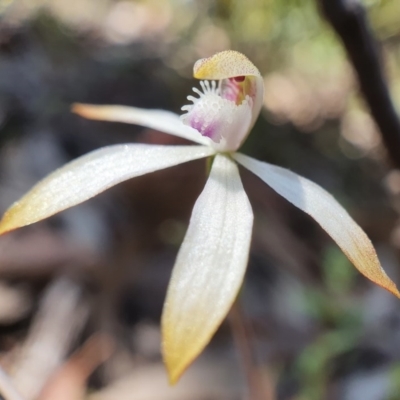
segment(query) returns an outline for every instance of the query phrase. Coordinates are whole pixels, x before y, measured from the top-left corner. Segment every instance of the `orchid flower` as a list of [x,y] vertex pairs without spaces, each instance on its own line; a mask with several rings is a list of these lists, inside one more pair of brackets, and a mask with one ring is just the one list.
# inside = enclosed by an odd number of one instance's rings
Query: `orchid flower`
[[237,162],[248,169],[288,201],[314,218],[333,239],[359,271],[372,281],[400,297],[399,291],[381,267],[373,246],[364,232],[335,199],[318,185],[286,169],[256,160],[237,151],[248,135],[260,112],[263,100],[263,80],[257,68],[243,55],[235,51],[223,51],[211,57],[197,61],[194,66],[194,76],[200,80],[201,90],[193,88],[197,96],[189,96],[190,104],[181,108],[186,112],[180,117],[170,112],[119,106],[99,106],[76,104],[72,110],[85,118],[138,124],[194,141],[198,146],[172,146],[137,144],[112,145],[89,153],[55,171],[35,186],[6,212],[0,224],[0,234],[38,221],[85,201],[112,186],[131,178],[193,160],[208,157],[214,157],[207,183],[195,204],[186,234],[177,256],[167,294],[162,317],[163,355],[171,383],[176,382],[187,367],[200,354],[228,313],[242,284],[248,261],[253,221],[253,212],[239,175]]

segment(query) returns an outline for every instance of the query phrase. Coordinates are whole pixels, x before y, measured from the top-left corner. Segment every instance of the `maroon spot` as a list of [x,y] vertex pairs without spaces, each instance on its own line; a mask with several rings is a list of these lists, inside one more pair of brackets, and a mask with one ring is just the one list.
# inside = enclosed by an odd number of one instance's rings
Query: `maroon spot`
[[240,76],[232,78],[237,82],[239,82],[239,83],[244,81],[245,80],[245,76]]

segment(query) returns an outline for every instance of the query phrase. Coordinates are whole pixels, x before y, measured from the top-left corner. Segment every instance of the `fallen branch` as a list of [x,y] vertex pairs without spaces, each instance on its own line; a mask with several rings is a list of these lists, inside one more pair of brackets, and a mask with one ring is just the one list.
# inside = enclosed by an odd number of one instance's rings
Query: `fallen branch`
[[317,0],[323,13],[342,41],[357,75],[361,91],[380,130],[385,147],[392,162],[396,167],[400,169],[400,120],[390,95],[382,63],[379,45],[374,36],[369,25],[364,9],[358,0]]

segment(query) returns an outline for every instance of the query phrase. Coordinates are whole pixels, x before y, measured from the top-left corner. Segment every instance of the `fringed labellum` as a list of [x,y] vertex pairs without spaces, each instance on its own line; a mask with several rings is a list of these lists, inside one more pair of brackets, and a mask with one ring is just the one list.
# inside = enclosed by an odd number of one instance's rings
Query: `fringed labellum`
[[192,104],[181,107],[186,113],[181,116],[182,121],[187,125],[197,130],[202,135],[211,139],[213,148],[221,152],[229,152],[236,151],[247,137],[260,111],[263,97],[263,83],[259,71],[246,57],[236,51],[224,51],[212,57],[200,60],[194,65],[194,77],[201,79],[207,79],[200,82],[201,89],[193,88],[198,97],[188,96]]

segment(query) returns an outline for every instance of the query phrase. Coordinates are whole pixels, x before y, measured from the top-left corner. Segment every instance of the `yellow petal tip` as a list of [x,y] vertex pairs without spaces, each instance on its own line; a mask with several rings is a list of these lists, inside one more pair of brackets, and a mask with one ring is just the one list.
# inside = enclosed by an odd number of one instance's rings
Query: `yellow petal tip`
[[[80,103],[74,103],[71,107],[71,112],[76,114],[84,118],[94,120],[105,121],[126,122],[126,115],[121,116],[121,109],[127,108],[123,106],[103,105],[84,104]],[[126,114],[126,110],[122,110],[122,114]],[[132,109],[130,112],[132,113]]]
[[166,344],[164,341],[163,346],[163,358],[165,366],[167,371],[169,384],[172,386],[176,384],[186,370],[191,364],[196,357],[197,356],[193,356],[187,357],[186,349],[181,349],[182,351],[178,353],[175,353],[175,356],[171,356],[169,352],[166,349]]
[[383,288],[387,290],[394,295],[399,298],[400,298],[400,293],[396,285],[391,281],[389,282],[391,283],[386,283],[386,285],[379,285]]
[[188,337],[191,335],[185,335],[183,331],[170,326],[165,320],[165,314],[162,323],[162,334],[163,338],[162,347],[162,352],[163,360],[167,370],[168,378],[170,385],[175,385],[187,369],[199,355],[212,337],[210,333],[208,340],[199,342],[198,340]]
[[97,107],[95,106],[88,105],[79,103],[73,103],[71,107],[71,112],[72,112],[85,118],[92,119],[94,119],[96,114],[97,114],[97,110],[96,112]]
[[258,70],[254,65],[246,56],[239,52],[231,50],[227,50],[218,53],[210,57],[198,60],[194,66],[194,77],[198,79],[218,80],[230,78],[238,76],[261,76]]
[[7,233],[11,231],[12,229],[7,226],[7,224],[4,224],[3,221],[0,221],[0,235],[6,234]]
[[358,253],[357,257],[352,256],[357,252],[350,253],[348,249],[342,249],[352,263],[364,276],[377,285],[388,291],[400,299],[400,292],[395,284],[385,271],[381,265],[375,250],[372,244],[363,231],[359,229],[358,231],[359,237],[358,245],[356,249]]
[[15,218],[15,213],[12,208],[5,213],[3,217],[0,221],[0,235],[2,235],[18,228],[24,225],[26,224],[20,224],[16,223],[16,219],[18,223],[18,218]]
[[172,370],[167,367],[168,379],[169,385],[172,386],[173,386],[178,383],[179,380],[183,373],[183,371],[181,372],[173,370]]

